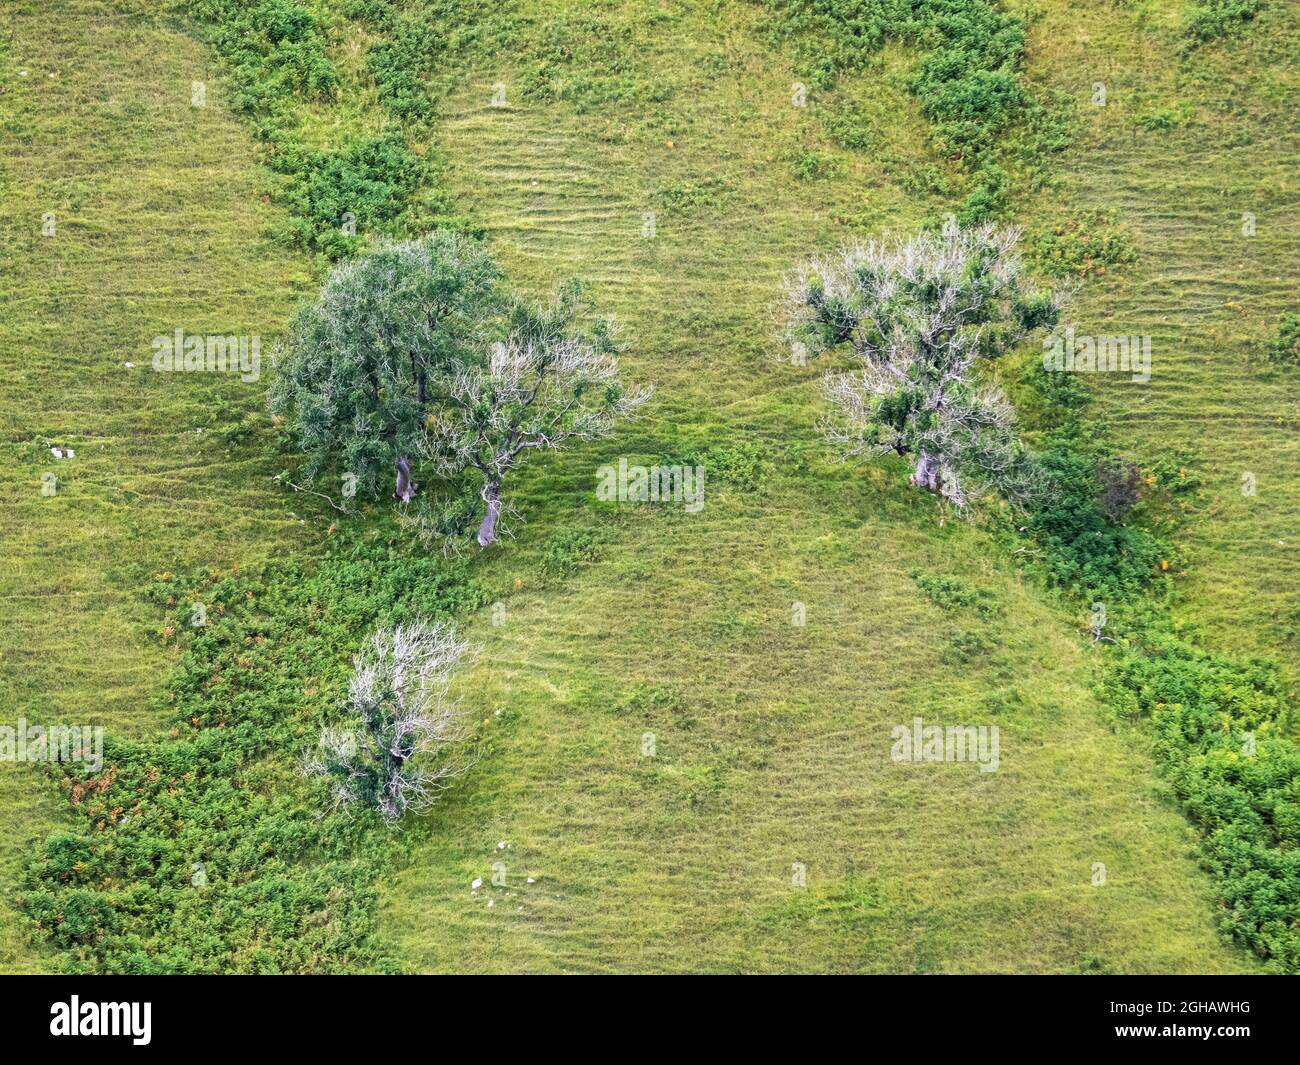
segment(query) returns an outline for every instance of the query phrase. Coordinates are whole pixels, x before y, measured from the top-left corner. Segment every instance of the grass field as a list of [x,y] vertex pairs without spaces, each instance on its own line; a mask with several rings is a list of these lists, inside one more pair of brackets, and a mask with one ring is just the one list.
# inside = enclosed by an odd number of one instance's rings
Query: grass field
[[[1294,662],[1297,637],[1297,533],[1300,527],[1300,465],[1296,372],[1269,366],[1262,354],[1282,312],[1294,309],[1300,243],[1300,190],[1291,164],[1300,142],[1295,116],[1300,80],[1293,61],[1299,28],[1294,7],[1271,5],[1248,37],[1197,51],[1184,66],[1170,61],[1167,28],[1176,23],[1182,4],[1146,4],[1146,16],[1099,4],[1087,35],[1063,33],[1073,15],[1063,6],[1041,24],[1042,60],[1053,71],[1076,71],[1081,93],[1095,80],[1108,83],[1107,106],[1082,108],[1081,135],[1061,167],[1066,203],[1116,209],[1134,231],[1141,261],[1121,277],[1094,281],[1080,295],[1075,318],[1098,325],[1090,332],[1151,334],[1153,341],[1153,381],[1146,387],[1097,376],[1096,396],[1123,446],[1146,457],[1184,453],[1196,458],[1209,506],[1186,530],[1193,560],[1185,587],[1188,610],[1221,644]],[[1255,495],[1243,493],[1245,473],[1254,474]],[[1253,236],[1244,235],[1247,213],[1255,219]]]
[[[506,610],[465,619],[481,656],[459,687],[495,733],[476,770],[431,813],[401,828],[401,858],[381,886],[380,926],[406,967],[419,971],[1238,972],[1259,964],[1215,931],[1213,886],[1197,864],[1196,836],[1159,780],[1141,732],[1107,727],[1080,603],[1046,592],[983,526],[945,519],[892,462],[839,465],[815,432],[819,368],[785,361],[770,313],[783,273],[807,251],[857,233],[912,230],[947,206],[908,178],[927,157],[923,117],[899,77],[914,57],[897,45],[843,87],[869,114],[887,150],[857,153],[831,144],[814,107],[792,108],[790,59],[760,43],[755,4],[523,2],[508,10],[527,27],[562,27],[575,43],[567,73],[619,69],[632,87],[621,98],[601,82],[548,101],[524,93],[535,53],[498,61],[470,48],[450,66],[433,129],[458,207],[481,226],[514,283],[535,295],[578,273],[624,325],[626,375],[657,389],[649,412],[611,439],[531,464],[513,488],[527,523],[475,565]],[[279,211],[246,130],[227,110],[219,64],[177,14],[147,3],[6,3],[13,36],[1,44],[3,483],[2,680],[6,716],[60,714],[135,736],[165,731],[168,656],[134,587],[150,572],[231,565],[278,552],[312,558],[334,512],[276,487],[262,383],[148,373],[149,338],[173,331],[276,334],[321,267],[266,236]],[[1051,0],[1031,32],[1030,81],[1076,98],[1078,131],[1054,189],[1023,193],[1026,229],[1047,230],[1074,208],[1119,207],[1140,255],[1136,264],[1086,284],[1073,311],[1081,331],[1153,334],[1152,384],[1093,383],[1119,449],[1146,460],[1190,452],[1208,499],[1184,528],[1191,560],[1179,609],[1226,647],[1285,657],[1295,642],[1296,377],[1246,360],[1295,298],[1295,73],[1280,58],[1298,40],[1294,13],[1270,7],[1250,34],[1180,64],[1172,39],[1181,4],[1089,5],[1087,38],[1076,7]],[[596,467],[726,448],[739,458],[712,452],[703,511],[596,504]],[[61,821],[61,798],[30,767],[1,766],[0,885],[8,902],[33,843]],[[999,725],[1001,768],[892,764],[890,729],[915,717]],[[989,591],[996,617],[942,610],[922,596],[912,572],[958,576]],[[56,965],[9,904],[0,923],[0,966],[20,972]],[[545,561],[575,528],[592,534],[591,557],[558,574]],[[341,17],[333,30],[339,66],[357,78],[357,24]],[[366,120],[375,102],[361,89],[313,127]],[[470,892],[503,861],[505,885]],[[799,177],[808,154],[826,161],[823,176]],[[1087,105],[1096,80],[1108,82],[1107,107]],[[191,81],[206,81],[207,107],[190,106]],[[1241,211],[1257,215],[1257,236],[1240,237]],[[1258,495],[1241,495],[1241,471],[1257,475]],[[56,496],[40,495],[48,471],[59,476]]]
[[[212,79],[211,57],[192,38],[157,22],[124,15],[106,3],[6,6],[3,75],[3,285],[3,461],[0,466],[4,657],[0,675],[6,719],[63,720],[144,736],[169,724],[162,681],[172,666],[157,639],[160,618],[138,598],[143,576],[184,566],[222,566],[303,543],[301,528],[270,479],[277,470],[259,447],[224,447],[219,430],[262,408],[262,386],[231,380],[169,378],[150,372],[151,337],[175,331],[267,333],[278,327],[310,275],[308,265],[278,249],[262,235],[267,215],[247,133],[216,101],[204,109],[190,107],[191,81]],[[25,851],[62,816],[53,791],[44,790],[34,767],[4,763],[0,768],[5,814],[2,833],[4,912],[0,965],[21,972],[46,962],[31,953],[12,909],[14,880]],[[42,237],[42,215],[55,215],[55,236]],[[45,473],[57,476],[54,496],[41,495]],[[49,447],[73,448],[74,459],[56,460]]]

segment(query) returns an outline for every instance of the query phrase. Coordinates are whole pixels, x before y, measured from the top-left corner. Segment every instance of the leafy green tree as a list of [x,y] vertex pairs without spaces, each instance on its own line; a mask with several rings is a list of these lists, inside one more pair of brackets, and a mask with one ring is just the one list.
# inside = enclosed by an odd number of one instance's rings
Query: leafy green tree
[[271,395],[271,410],[282,417],[307,459],[306,476],[310,482],[331,468],[352,477],[345,483],[364,496],[377,497],[386,471],[395,475],[397,499],[408,503],[418,488],[411,478],[411,462],[426,448],[426,422],[436,379],[473,358],[473,345],[484,324],[502,310],[498,267],[478,241],[453,232],[436,232],[411,241],[383,243],[364,256],[333,267],[316,299],[295,316],[288,342],[277,355],[277,369]]

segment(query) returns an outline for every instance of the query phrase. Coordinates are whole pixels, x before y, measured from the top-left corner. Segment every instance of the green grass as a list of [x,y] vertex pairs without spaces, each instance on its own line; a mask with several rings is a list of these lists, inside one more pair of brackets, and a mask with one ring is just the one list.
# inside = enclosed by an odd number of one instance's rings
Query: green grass
[[[1250,38],[1205,47],[1183,62],[1176,55],[1174,29],[1181,4],[1146,4],[1145,14],[1098,4],[1085,34],[1065,34],[1077,15],[1057,4],[1038,28],[1039,60],[1046,71],[1082,70],[1079,138],[1061,166],[1062,188],[1036,201],[1033,215],[1051,220],[1075,206],[1116,210],[1130,230],[1138,261],[1085,284],[1070,315],[1081,332],[1151,334],[1154,372],[1147,386],[1095,374],[1091,381],[1098,410],[1110,421],[1109,444],[1148,463],[1189,457],[1203,483],[1203,501],[1182,519],[1189,564],[1180,579],[1187,615],[1203,625],[1216,646],[1277,657],[1293,671],[1300,631],[1295,592],[1300,576],[1300,411],[1295,370],[1268,361],[1280,315],[1296,308],[1297,258],[1300,254],[1300,188],[1291,165],[1300,142],[1294,107],[1300,76],[1292,60],[1300,32],[1295,10],[1274,4],[1261,12]],[[1178,103],[1193,116],[1188,127],[1143,131],[1140,116]],[[1093,81],[1107,82],[1107,106],[1085,106]],[[1242,234],[1243,213],[1255,215],[1255,236]],[[1245,473],[1254,474],[1255,495],[1243,494]]]
[[[275,334],[310,277],[306,263],[272,245],[263,232],[270,217],[247,133],[222,104],[218,66],[192,37],[101,3],[68,2],[57,6],[6,3],[4,56],[0,58],[4,196],[0,211],[0,411],[0,539],[3,544],[0,685],[4,719],[102,725],[113,734],[147,738],[168,724],[164,681],[177,660],[156,641],[161,618],[138,594],[150,571],[221,566],[301,545],[306,540],[292,501],[270,481],[276,471],[263,421],[250,444],[222,446],[219,429],[261,409],[263,386],[210,375],[163,375],[150,372],[151,337],[174,330]],[[66,820],[61,803],[34,767],[2,763],[0,775],[4,813],[0,838],[0,967],[23,972],[46,967],[51,961],[27,943],[26,927],[12,908],[17,876],[33,842]],[[209,107],[190,108],[192,80],[209,82]],[[41,496],[42,473],[58,476],[56,496]],[[54,460],[50,445],[72,446],[75,459]],[[41,218],[56,215],[56,236],[41,237]]]
[[[482,654],[459,686],[490,736],[477,769],[435,811],[400,830],[402,859],[381,883],[380,929],[409,968],[432,971],[1224,972],[1258,967],[1215,932],[1213,887],[1198,866],[1196,836],[1157,777],[1144,732],[1108,726],[1085,631],[1086,605],[1048,595],[984,527],[944,520],[893,462],[839,466],[815,434],[817,366],[792,367],[776,343],[771,308],[783,272],[808,250],[856,233],[915,228],[958,202],[901,75],[916,55],[895,45],[837,90],[866,108],[890,153],[837,145],[816,107],[791,107],[789,58],[760,44],[754,4],[595,4],[526,0],[504,11],[533,45],[498,67],[485,46],[451,54],[430,142],[449,159],[445,181],[520,286],[539,294],[570,272],[592,280],[596,301],[624,322],[627,377],[656,385],[653,409],[613,439],[528,465],[511,489],[528,522],[474,566],[505,619],[485,609],[466,620]],[[224,104],[216,59],[171,23],[122,17],[123,6],[64,0],[56,24],[45,6],[13,4],[15,36],[0,64],[4,178],[0,353],[3,364],[4,705],[148,737],[168,728],[165,675],[176,663],[136,588],[150,571],[226,566],[282,550],[307,559],[336,513],[273,487],[272,433],[259,414],[249,440],[222,447],[215,430],[260,409],[260,385],[147,373],[148,338],[171,329],[276,333],[311,270],[265,237],[284,212],[260,197],[277,189]],[[1294,77],[1278,57],[1296,28],[1277,4],[1259,14],[1257,36],[1203,48],[1179,67],[1180,3],[1096,7],[1081,35],[1078,10],[1054,0],[1030,34],[1030,80],[1077,97],[1081,130],[1061,165],[1062,187],[1029,198],[1028,229],[1042,233],[1089,210],[1119,207],[1139,258],[1087,283],[1075,315],[1157,335],[1156,373],[1146,391],[1094,379],[1112,446],[1150,461],[1191,449],[1218,507],[1191,516],[1183,606],[1232,650],[1294,651],[1291,540],[1296,506],[1293,380],[1240,355],[1270,342],[1295,286]],[[738,444],[764,459],[757,474],[712,451],[703,512],[594,503],[595,468],[622,455],[646,463]],[[890,762],[890,728],[918,715],[937,724],[998,724],[1001,769]],[[0,885],[8,898],[30,844],[64,819],[57,793],[26,767],[4,766]],[[0,964],[19,972],[52,966],[10,908],[3,909]],[[54,499],[39,496],[49,439],[77,448]],[[318,135],[377,106],[364,92],[314,116]],[[340,22],[334,59],[355,78],[366,34]],[[1145,129],[1140,119],[1189,100],[1198,126]],[[913,572],[940,588],[980,588],[944,607],[928,600]],[[1233,255],[1240,209],[1258,212],[1259,235]],[[573,63],[558,42],[529,28],[564,25],[575,38]],[[621,78],[592,78],[591,56],[612,56]],[[189,82],[209,80],[209,107],[189,108]],[[1091,81],[1108,80],[1108,107],[1088,109]],[[502,860],[507,885],[470,893]],[[1259,494],[1240,497],[1240,469],[1257,473]],[[836,164],[799,179],[807,152]],[[44,210],[60,216],[57,238],[38,236]],[[1229,86],[1239,114],[1213,111]]]
[[[512,276],[541,288],[552,275],[579,271],[626,324],[631,375],[656,383],[658,409],[619,441],[552,465],[544,491],[527,490],[530,523],[510,552],[522,567],[531,543],[573,518],[553,514],[556,500],[588,500],[595,466],[621,451],[640,457],[674,450],[676,440],[758,439],[778,459],[760,491],[712,496],[702,515],[627,514],[624,533],[569,591],[507,598],[507,624],[481,627],[486,663],[471,681],[516,718],[472,783],[432,818],[432,832],[387,890],[386,921],[419,967],[435,969],[1079,970],[1090,955],[1121,972],[1249,967],[1248,959],[1217,947],[1192,861],[1191,836],[1153,789],[1140,738],[1105,732],[1071,618],[1028,605],[1039,597],[989,560],[992,544],[953,521],[938,529],[931,506],[905,489],[898,467],[836,468],[812,435],[814,369],[778,365],[767,311],[783,271],[810,245],[839,239],[847,217],[874,228],[917,225],[933,207],[874,170],[870,157],[845,152],[845,174],[808,189],[776,160],[802,142],[821,144],[816,118],[789,106],[790,72],[749,37],[750,10],[728,7],[726,73],[674,96],[669,137],[614,107],[601,116],[555,105],[489,106],[493,71],[466,81],[446,105],[442,128],[455,187],[483,224]],[[993,786],[959,772],[904,771],[884,760],[890,725],[920,715],[986,721],[990,703],[1006,708],[1003,729],[1018,752]],[[959,674],[940,661],[934,635],[971,627],[973,618],[943,626],[907,575],[914,569],[985,572],[1014,622],[993,631],[994,655]],[[871,876],[886,900],[864,942],[823,921],[791,919],[790,863],[807,863],[812,891],[833,898],[850,876]],[[644,33],[634,54],[669,84],[709,67],[712,15],[683,6],[671,40]],[[682,187],[704,173],[724,184],[727,203],[658,216],[654,240],[640,239],[640,220],[662,187]],[[469,894],[469,880],[487,873],[502,840],[524,857],[493,909]],[[908,108],[901,88],[873,85],[882,110]],[[1093,860],[1110,869],[1112,892],[1089,885]],[[801,631],[787,621],[792,600],[806,603],[810,621]],[[656,758],[638,755],[642,732],[656,732]]]

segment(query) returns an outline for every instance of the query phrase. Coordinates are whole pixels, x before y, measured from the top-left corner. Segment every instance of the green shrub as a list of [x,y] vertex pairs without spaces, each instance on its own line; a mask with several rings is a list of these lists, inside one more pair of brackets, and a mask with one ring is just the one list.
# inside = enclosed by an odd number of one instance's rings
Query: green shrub
[[969,226],[1000,216],[1005,211],[1008,193],[1006,173],[999,167],[991,163],[983,165],[973,177],[971,190],[956,212],[957,221],[962,225]]
[[989,654],[995,647],[994,641],[985,633],[975,630],[959,630],[949,635],[944,642],[940,660],[949,665],[962,665]]
[[338,150],[306,152],[301,158],[287,159],[283,169],[296,177],[287,200],[297,222],[296,232],[302,245],[323,251],[332,258],[341,258],[359,251],[361,238],[347,234],[341,225],[350,215],[358,232],[399,233],[412,210],[411,196],[429,173],[422,159],[412,154],[400,132],[389,131],[376,135],[366,135],[350,138]]
[[[188,11],[210,27],[212,43],[230,65],[235,109],[244,115],[265,147],[267,164],[285,178],[285,200],[291,217],[275,231],[278,238],[335,259],[355,254],[368,232],[392,235],[428,228],[434,222],[456,225],[448,195],[434,186],[435,170],[411,151],[399,126],[347,138],[339,148],[316,148],[303,133],[302,103],[306,100],[328,101],[336,95],[341,79],[325,53],[329,39],[312,6],[297,0],[188,0]],[[433,38],[418,23],[402,21],[391,38],[380,39],[369,58],[382,105],[399,121],[425,117],[431,107],[423,87],[430,55],[436,54]]]
[[250,113],[278,109],[292,95],[327,98],[338,88],[338,75],[325,53],[328,42],[321,24],[306,6],[294,0],[189,0],[190,14],[214,26],[214,44],[230,63],[236,80],[236,108]]
[[1074,590],[1090,601],[1114,602],[1134,596],[1177,562],[1174,547],[1139,525],[1120,525],[1108,519],[1098,505],[1103,489],[1097,474],[1107,457],[1083,445],[1082,434],[1073,428],[1054,433],[1038,461],[1045,480],[1026,517],[1027,528],[1044,548],[1047,581],[1054,585]]
[[664,454],[657,460],[660,466],[703,467],[706,482],[722,482],[744,490],[758,489],[764,478],[768,462],[768,448],[760,441],[737,440],[730,443],[713,445],[703,448],[688,449],[684,453]]
[[1272,361],[1290,364],[1300,363],[1300,314],[1287,312],[1282,315],[1278,325],[1278,336],[1269,349],[1269,356]]
[[967,609],[973,610],[983,618],[990,619],[1002,613],[1002,604],[995,594],[959,578],[913,570],[911,576],[927,598],[936,605],[946,610]]
[[1192,104],[1184,102],[1177,105],[1158,108],[1144,111],[1137,116],[1136,123],[1143,130],[1150,132],[1189,128],[1195,122],[1195,110]]
[[836,108],[822,107],[817,108],[817,113],[831,138],[840,146],[847,149],[863,151],[870,150],[876,144],[876,139],[869,127],[869,121],[856,103],[849,101]]
[[793,154],[792,163],[795,176],[801,181],[810,182],[836,176],[842,173],[842,165],[835,157],[809,150],[800,150]]
[[1264,5],[1262,0],[1197,0],[1185,17],[1183,33],[1194,42],[1203,42],[1228,36],[1240,29],[1244,23],[1251,21]]
[[[1019,79],[1027,45],[1024,19],[1003,12],[987,0],[767,0],[768,15],[759,26],[768,43],[792,49],[797,70],[820,91],[831,91],[840,77],[869,67],[887,40],[902,40],[925,51],[908,85],[931,124],[935,148],[946,156],[962,159],[976,172],[987,162],[1010,125],[1027,118],[1035,107]],[[860,115],[850,107],[838,111],[822,107],[832,136],[847,147],[866,147],[870,142]],[[976,186],[968,214],[991,202],[996,182],[985,179]],[[1047,148],[1053,138],[1044,138],[1040,144]]]
[[1075,275],[1082,277],[1105,274],[1108,268],[1135,262],[1138,256],[1130,233],[1118,223],[1114,212],[1090,211],[1076,211],[1054,227],[1051,232],[1039,234],[1029,244],[1029,254],[1034,266],[1042,272],[1055,276]]
[[393,23],[389,36],[379,38],[370,49],[367,65],[375,79],[381,104],[396,118],[403,121],[420,121],[431,117],[433,107],[426,82],[431,72],[432,61],[439,53],[439,43],[429,27],[417,19],[406,18]]
[[1157,756],[1187,814],[1205,835],[1204,853],[1221,899],[1220,919],[1224,929],[1284,972],[1300,972],[1300,753],[1288,738],[1292,702],[1272,664],[1208,654],[1165,626],[1147,633],[1140,645],[1121,652],[1104,682],[1104,695],[1120,715],[1149,721],[1154,729]]
[[660,187],[656,190],[655,197],[660,206],[670,210],[683,211],[720,205],[731,191],[729,183],[717,178],[706,178],[701,180]]
[[599,542],[595,534],[589,530],[575,529],[568,529],[558,533],[549,540],[543,553],[542,564],[544,570],[555,575],[567,575],[596,560],[599,556]]

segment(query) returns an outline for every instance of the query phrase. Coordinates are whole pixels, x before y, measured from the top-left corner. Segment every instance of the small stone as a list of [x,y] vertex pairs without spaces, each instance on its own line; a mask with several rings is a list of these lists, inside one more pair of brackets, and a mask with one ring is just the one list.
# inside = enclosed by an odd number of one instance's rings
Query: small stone
[[471,884],[471,889],[477,890],[482,884],[482,878],[475,878]]

